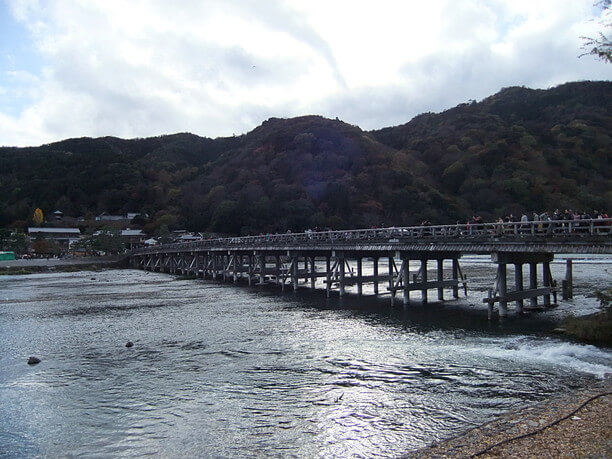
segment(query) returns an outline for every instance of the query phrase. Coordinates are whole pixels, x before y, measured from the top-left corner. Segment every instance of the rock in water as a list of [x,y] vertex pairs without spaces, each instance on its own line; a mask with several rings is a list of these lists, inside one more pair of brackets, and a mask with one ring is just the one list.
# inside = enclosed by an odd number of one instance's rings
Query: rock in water
[[128,341],[125,346],[128,348],[133,347],[133,342],[129,341]]
[[41,361],[39,358],[32,356],[28,358],[27,364],[30,365],[34,365],[40,363]]

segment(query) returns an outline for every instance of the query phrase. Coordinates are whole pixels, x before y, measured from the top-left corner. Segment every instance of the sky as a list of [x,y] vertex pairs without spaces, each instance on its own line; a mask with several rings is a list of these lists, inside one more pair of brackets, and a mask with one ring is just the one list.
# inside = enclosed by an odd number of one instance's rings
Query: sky
[[68,138],[112,136],[131,138],[188,132],[212,138],[244,134],[271,117],[285,118],[312,114],[339,119],[367,130],[403,124],[423,112],[439,112],[470,100],[481,100],[507,86],[549,88],[570,81],[611,79],[612,66],[589,56],[581,57],[582,36],[595,36],[604,28],[597,21],[600,12],[590,0],[105,0],[0,0],[0,146],[40,145]]

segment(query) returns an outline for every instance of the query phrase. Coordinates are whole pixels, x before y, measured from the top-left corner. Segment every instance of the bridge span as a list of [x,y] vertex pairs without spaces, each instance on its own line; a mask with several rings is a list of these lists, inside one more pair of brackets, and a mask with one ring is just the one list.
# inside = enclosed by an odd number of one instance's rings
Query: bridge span
[[[508,303],[516,302],[516,309],[520,314],[526,309],[538,309],[555,306],[557,297],[557,282],[552,278],[550,266],[555,254],[612,254],[612,219],[594,220],[490,223],[379,228],[338,231],[323,231],[209,239],[187,243],[167,244],[134,250],[130,255],[130,265],[134,268],[185,275],[193,275],[208,279],[261,285],[273,283],[283,289],[305,287],[315,289],[322,279],[328,297],[335,290],[342,298],[348,285],[356,285],[358,295],[363,295],[363,284],[372,284],[374,295],[389,294],[393,305],[397,294],[401,294],[404,306],[410,304],[411,292],[418,291],[422,303],[428,303],[428,290],[437,290],[437,300],[444,301],[444,289],[449,289],[457,299],[461,288],[467,296],[467,281],[458,260],[465,254],[490,254],[492,262],[498,265],[495,282],[484,302],[488,304],[490,318],[497,303],[500,317],[508,316]],[[566,277],[563,281],[563,297],[571,297],[571,260],[568,260]],[[508,265],[514,266],[514,290],[508,288]],[[528,284],[524,282],[525,271],[528,275]]]

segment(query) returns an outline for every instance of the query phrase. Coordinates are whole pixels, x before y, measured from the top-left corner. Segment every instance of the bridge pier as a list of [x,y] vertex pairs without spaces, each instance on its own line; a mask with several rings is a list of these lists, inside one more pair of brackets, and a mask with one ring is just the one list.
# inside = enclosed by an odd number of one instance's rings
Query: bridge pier
[[[398,252],[398,256],[402,261],[399,271],[393,262],[392,266],[395,266],[390,275],[395,276],[390,279],[391,286],[389,289],[392,293],[398,290],[403,290],[403,303],[405,306],[409,304],[411,291],[420,291],[421,295],[421,304],[428,304],[428,291],[436,288],[439,301],[444,301],[444,288],[452,288],[454,297],[458,298],[458,290],[459,284],[463,284],[467,296],[466,280],[461,271],[458,260],[461,254],[455,253],[441,253],[433,257],[422,252]],[[452,266],[451,274],[453,278],[444,280],[444,259],[450,259]],[[436,262],[436,275],[435,280],[429,280],[428,267],[429,260]],[[410,269],[410,264],[411,260],[419,261],[419,270],[411,276]]]
[[[492,261],[498,265],[496,279],[494,288],[489,290],[488,298],[482,300],[489,305],[489,319],[491,319],[494,304],[499,303],[499,318],[508,317],[508,303],[515,301],[518,313],[522,313],[525,309],[524,300],[529,299],[530,305],[528,309],[533,310],[538,309],[538,297],[542,297],[543,307],[557,306],[550,301],[553,294],[556,304],[556,290],[550,270],[550,263],[555,255],[547,253],[497,252],[492,254]],[[507,284],[507,264],[514,264],[515,291],[508,291]],[[529,264],[529,288],[525,290],[523,284],[523,264]],[[542,265],[542,287],[538,288],[537,267]]]

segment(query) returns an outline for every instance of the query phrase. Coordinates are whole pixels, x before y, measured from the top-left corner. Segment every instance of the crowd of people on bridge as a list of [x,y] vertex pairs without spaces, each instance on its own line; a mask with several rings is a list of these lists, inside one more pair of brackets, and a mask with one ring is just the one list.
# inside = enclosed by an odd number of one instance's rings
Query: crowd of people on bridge
[[559,221],[573,221],[597,219],[608,219],[609,215],[605,212],[602,212],[595,210],[591,213],[583,211],[574,211],[571,209],[566,209],[563,211],[557,209],[551,213],[547,212],[547,211],[540,213],[534,211],[530,217],[525,213],[521,215],[520,220],[518,220],[511,214],[503,219],[500,217],[496,222],[510,222],[519,221],[524,223],[529,221],[536,222]]
[[[535,211],[529,216],[526,212],[519,217],[510,214],[505,217],[500,217],[494,222],[500,224],[500,232],[501,230],[501,224],[514,223],[521,223],[520,228],[524,231],[531,227],[534,222],[538,224],[535,228],[539,232],[547,232],[551,233],[558,227],[571,227],[573,232],[582,228],[581,222],[589,220],[607,220],[595,225],[599,228],[611,226],[612,224],[608,219],[610,218],[607,212],[595,210],[593,212],[577,211],[570,209],[560,210],[555,208],[555,211],[550,213],[547,211],[539,213]],[[472,216],[466,223],[466,227],[471,231],[481,229],[484,225],[483,219],[479,216]],[[554,223],[559,221],[559,224]],[[573,222],[569,224],[566,222]]]
[[[535,211],[529,214],[524,212],[519,218],[511,213],[504,217],[499,217],[494,223],[511,223],[518,222],[522,223],[535,222],[567,221],[596,220],[602,220],[610,218],[607,212],[595,210],[593,212],[579,211],[574,211],[571,209],[566,209],[563,211],[557,209],[553,212],[546,211],[539,213]],[[467,220],[466,225],[477,225],[485,223],[480,215],[475,215]],[[422,227],[432,225],[427,220],[421,223]]]

